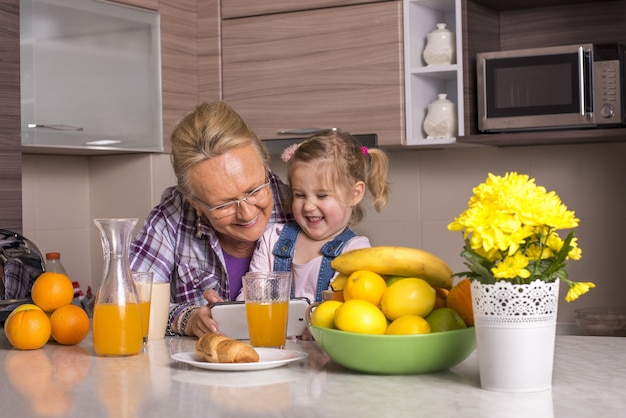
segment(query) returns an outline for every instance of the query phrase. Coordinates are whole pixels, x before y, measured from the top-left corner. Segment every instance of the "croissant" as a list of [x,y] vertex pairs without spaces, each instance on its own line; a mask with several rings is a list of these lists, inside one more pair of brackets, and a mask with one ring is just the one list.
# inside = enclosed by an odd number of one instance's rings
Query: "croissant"
[[196,343],[196,351],[199,356],[208,362],[213,363],[239,363],[258,362],[259,358],[258,354],[252,346],[246,343],[217,334],[212,333],[208,333],[201,336]]

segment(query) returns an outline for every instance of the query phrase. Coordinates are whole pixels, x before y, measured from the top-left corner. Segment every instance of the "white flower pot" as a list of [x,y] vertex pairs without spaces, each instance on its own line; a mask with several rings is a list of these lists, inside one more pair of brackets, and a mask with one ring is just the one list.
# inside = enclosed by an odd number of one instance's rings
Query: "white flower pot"
[[513,285],[508,282],[500,281],[492,285],[486,285],[472,280],[471,290],[478,350],[481,387],[487,390],[506,392],[527,392],[547,390],[551,388],[556,330],[556,321],[558,302],[559,281],[551,283],[536,281],[527,285]]

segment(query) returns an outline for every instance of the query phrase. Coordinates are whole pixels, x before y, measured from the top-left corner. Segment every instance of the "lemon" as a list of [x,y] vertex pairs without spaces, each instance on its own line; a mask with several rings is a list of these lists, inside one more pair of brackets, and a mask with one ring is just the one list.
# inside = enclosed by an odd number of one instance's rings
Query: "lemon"
[[358,333],[371,334],[384,334],[387,328],[387,321],[384,315],[380,309],[371,303],[360,299],[352,299],[345,302],[335,310],[335,326],[340,330]]
[[392,321],[404,315],[417,315],[423,317],[427,315],[433,310],[436,299],[436,291],[430,284],[422,279],[416,278],[408,278],[398,281],[389,286],[381,298],[381,310],[387,318]]
[[460,314],[451,308],[445,307],[441,307],[433,310],[425,319],[429,324],[432,332],[439,332],[459,329],[463,329],[467,327]]
[[335,312],[338,307],[342,305],[342,302],[334,300],[328,300],[323,302],[314,309],[311,318],[311,325],[324,328],[336,328],[334,320]]
[[380,304],[381,298],[387,287],[385,280],[383,277],[373,272],[365,270],[359,270],[350,274],[345,284],[343,292],[345,302],[346,300],[357,299],[367,301],[376,306]]
[[404,315],[394,320],[387,328],[386,334],[391,335],[400,335],[423,334],[427,334],[431,332],[431,328],[428,322],[422,317],[415,315]]

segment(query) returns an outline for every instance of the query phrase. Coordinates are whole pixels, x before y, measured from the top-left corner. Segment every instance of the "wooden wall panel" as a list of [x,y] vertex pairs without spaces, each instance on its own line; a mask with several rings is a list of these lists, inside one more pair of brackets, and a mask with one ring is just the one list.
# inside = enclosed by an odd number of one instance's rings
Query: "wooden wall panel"
[[199,0],[198,7],[198,83],[199,101],[212,101],[222,99],[221,86],[221,60],[220,35],[221,19],[219,9],[220,0]]
[[240,0],[221,0],[222,6],[222,15],[223,19],[278,13],[303,10],[307,10],[367,3],[378,2],[382,0],[300,0],[296,1],[292,0],[266,0],[262,1]]
[[0,0],[0,7],[0,228],[7,229],[16,232],[22,233],[22,199],[21,176],[20,97],[20,56],[19,33],[19,0]]
[[171,152],[170,134],[174,126],[181,117],[195,107],[198,102],[198,52],[197,13],[196,0],[159,0],[159,10],[161,17],[161,49],[162,73],[163,129],[164,151]]
[[159,0],[108,0],[113,2],[120,3],[128,5],[151,10],[158,10],[158,6]]

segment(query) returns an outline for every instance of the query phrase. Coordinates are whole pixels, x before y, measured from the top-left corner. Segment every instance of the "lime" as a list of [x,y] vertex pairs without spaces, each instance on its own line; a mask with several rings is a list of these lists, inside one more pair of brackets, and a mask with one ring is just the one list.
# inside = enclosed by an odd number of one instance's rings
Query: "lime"
[[439,332],[460,329],[466,328],[467,326],[459,314],[453,309],[446,307],[441,307],[433,310],[430,314],[425,317],[425,319],[429,324],[432,332]]
[[397,282],[404,279],[409,278],[405,276],[386,276],[385,279],[387,286],[388,287]]

